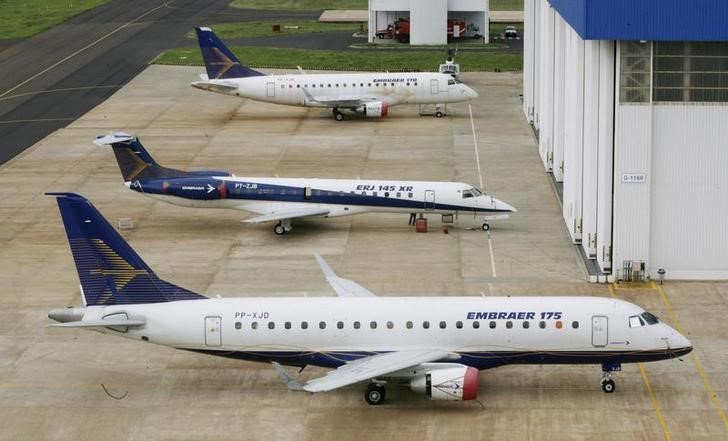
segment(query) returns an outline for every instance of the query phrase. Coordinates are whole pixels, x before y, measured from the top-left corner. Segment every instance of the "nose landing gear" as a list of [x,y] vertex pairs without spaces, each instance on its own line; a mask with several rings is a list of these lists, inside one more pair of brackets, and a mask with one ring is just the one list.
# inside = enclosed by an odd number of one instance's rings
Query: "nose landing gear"
[[612,372],[621,371],[621,365],[617,364],[618,365],[602,365],[602,369],[603,373],[601,383],[602,390],[606,393],[612,393],[616,390],[616,386],[615,382],[611,377]]

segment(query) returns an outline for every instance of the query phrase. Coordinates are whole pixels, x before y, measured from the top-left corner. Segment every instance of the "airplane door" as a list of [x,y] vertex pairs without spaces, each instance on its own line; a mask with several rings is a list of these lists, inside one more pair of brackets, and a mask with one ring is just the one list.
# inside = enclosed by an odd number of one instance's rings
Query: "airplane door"
[[431,79],[431,94],[436,95],[439,93],[439,81],[436,79]]
[[216,316],[212,317],[205,317],[205,342],[206,346],[221,346],[221,317]]
[[434,208],[435,196],[435,192],[432,190],[425,190],[424,199],[424,206],[425,210],[433,210]]
[[275,97],[275,83],[273,82],[267,82],[267,96],[270,97]]
[[592,316],[592,342],[593,346],[598,347],[602,347],[607,346],[608,340],[608,318],[605,316]]

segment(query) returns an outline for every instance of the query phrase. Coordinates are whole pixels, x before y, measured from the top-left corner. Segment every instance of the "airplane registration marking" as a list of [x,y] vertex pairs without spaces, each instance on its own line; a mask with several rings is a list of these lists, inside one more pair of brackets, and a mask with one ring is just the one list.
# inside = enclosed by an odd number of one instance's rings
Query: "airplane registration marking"
[[254,319],[266,319],[270,318],[270,313],[265,311],[261,312],[251,312],[239,311],[234,313],[234,318],[239,319],[247,319],[245,318]]

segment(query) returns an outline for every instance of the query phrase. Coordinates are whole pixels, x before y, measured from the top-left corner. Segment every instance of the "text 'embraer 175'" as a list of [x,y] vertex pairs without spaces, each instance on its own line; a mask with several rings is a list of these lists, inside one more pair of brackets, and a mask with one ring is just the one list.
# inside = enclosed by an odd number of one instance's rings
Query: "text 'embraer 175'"
[[[640,307],[618,299],[585,297],[378,297],[353,281],[338,277],[320,256],[316,256],[323,273],[338,297],[208,298],[160,279],[87,199],[72,193],[55,193],[80,281],[84,307],[51,310],[48,317],[60,323],[51,326],[90,329],[121,337],[205,354],[272,363],[289,389],[321,393],[357,383],[367,383],[365,398],[369,404],[383,404],[387,385],[403,385],[434,400],[472,400],[478,396],[480,370],[511,364],[594,364],[603,366],[602,388],[606,393],[616,390],[611,372],[621,369],[621,364],[671,359],[691,352],[691,344],[685,337]],[[326,376],[302,381],[291,376],[280,364],[302,367],[313,365],[332,369]]]
[[[370,117],[380,118],[388,114],[389,107],[404,104],[442,104],[462,102],[476,98],[478,93],[451,75],[430,72],[392,73],[354,73],[265,75],[242,64],[229,48],[220,40],[210,28],[198,27],[196,31],[199,45],[206,68],[207,74],[201,76],[201,80],[191,83],[193,87],[203,90],[252,99],[257,101],[294,106],[331,108],[336,121],[341,121],[344,117],[342,111],[350,111]],[[442,112],[438,112],[436,116],[442,116]]]
[[480,223],[484,230],[489,229],[489,218],[499,218],[516,211],[512,206],[482,193],[476,188],[466,183],[386,180],[358,180],[303,178],[253,177],[237,177],[226,171],[184,171],[171,169],[157,164],[137,138],[122,132],[95,139],[97,145],[111,145],[126,186],[140,193],[175,205],[204,208],[227,208],[248,211],[259,215],[244,221],[250,223],[275,222],[274,233],[281,235],[291,230],[291,219],[310,217],[335,217],[374,212],[383,213],[434,213],[463,219],[467,216]]

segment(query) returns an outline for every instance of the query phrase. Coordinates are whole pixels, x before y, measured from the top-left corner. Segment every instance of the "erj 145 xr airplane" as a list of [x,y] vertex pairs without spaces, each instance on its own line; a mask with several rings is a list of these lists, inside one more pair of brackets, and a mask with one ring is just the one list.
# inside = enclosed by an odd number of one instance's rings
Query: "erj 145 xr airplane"
[[[378,297],[353,281],[338,277],[319,255],[315,256],[337,297],[208,298],[162,280],[142,260],[87,199],[73,193],[55,193],[80,281],[84,307],[51,310],[48,317],[60,323],[51,326],[94,329],[103,333],[205,354],[252,361],[271,362],[289,389],[319,393],[366,381],[365,400],[370,404],[381,404],[385,398],[385,385],[404,385],[435,400],[469,400],[477,398],[479,370],[511,364],[594,364],[603,366],[602,388],[606,393],[616,390],[610,373],[621,368],[621,364],[669,359],[689,353],[693,347],[685,337],[638,306],[621,300],[591,297]],[[332,369],[326,375],[303,382],[292,377],[281,365],[304,367],[310,364]]]
[[[390,73],[362,73],[298,74],[266,75],[243,65],[233,53],[214,33],[210,28],[198,27],[196,31],[207,74],[201,76],[201,80],[191,83],[194,88],[270,103],[297,106],[331,108],[336,121],[343,121],[345,110],[376,118],[387,116],[389,107],[404,104],[444,104],[468,101],[478,96],[476,92],[449,74],[430,72]],[[434,116],[441,117],[444,113],[438,109]]]
[[239,209],[260,215],[244,221],[250,223],[275,222],[274,232],[280,235],[290,231],[292,219],[308,217],[339,217],[370,212],[391,213],[429,213],[442,214],[446,221],[471,217],[476,221],[482,221],[482,230],[489,229],[488,220],[503,217],[516,210],[508,204],[483,194],[476,188],[464,183],[446,182],[359,180],[291,178],[237,177],[226,171],[180,171],[158,165],[137,139],[122,132],[97,138],[94,142],[99,146],[111,144],[126,186],[135,191],[172,204],[190,207]]

